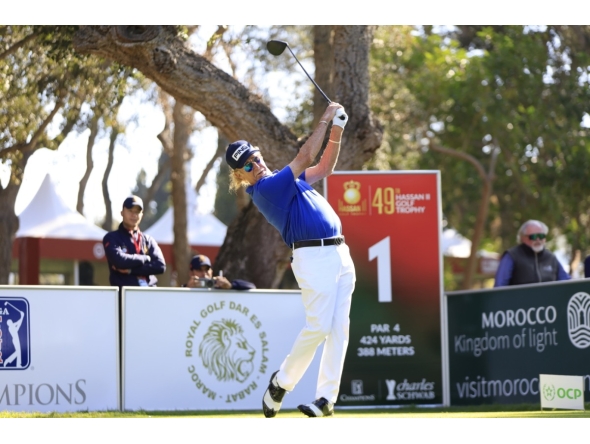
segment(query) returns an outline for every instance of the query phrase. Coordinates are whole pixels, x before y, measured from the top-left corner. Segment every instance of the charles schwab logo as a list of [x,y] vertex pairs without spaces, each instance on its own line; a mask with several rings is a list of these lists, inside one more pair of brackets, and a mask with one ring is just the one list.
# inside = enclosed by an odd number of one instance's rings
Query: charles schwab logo
[[385,380],[387,390],[387,394],[386,401],[411,400],[429,400],[434,399],[435,395],[434,388],[436,383],[432,382],[427,382],[424,377],[421,382],[410,382],[405,378],[402,383],[395,380]]
[[573,295],[570,299],[567,306],[568,326],[568,332],[571,343],[576,347],[582,349],[587,348],[590,344],[590,295],[584,292],[580,292]]
[[220,300],[203,308],[188,329],[185,345],[185,356],[189,359],[188,372],[192,382],[198,393],[215,402],[235,403],[251,395],[256,391],[261,377],[267,373],[267,347],[266,334],[258,317],[247,307],[233,301]]
[[8,297],[6,298],[0,298],[0,370],[23,370],[28,368],[30,364],[30,335],[29,312],[29,305],[27,299],[16,297]]

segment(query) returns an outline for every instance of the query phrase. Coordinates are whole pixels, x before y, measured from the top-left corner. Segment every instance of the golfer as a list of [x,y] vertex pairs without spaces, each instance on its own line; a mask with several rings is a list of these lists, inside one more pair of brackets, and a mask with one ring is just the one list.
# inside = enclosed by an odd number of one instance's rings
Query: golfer
[[[292,162],[281,170],[269,171],[258,148],[243,140],[234,142],[226,149],[226,161],[232,170],[230,174],[230,190],[234,191],[243,186],[252,197],[254,203],[265,217],[281,234],[284,241],[292,250],[292,268],[302,293],[302,299],[306,315],[306,323],[296,339],[289,354],[282,363],[279,370],[273,373],[263,399],[262,407],[265,417],[274,417],[280,409],[284,395],[295,388],[309,366],[319,345],[326,340],[320,364],[315,401],[297,407],[309,417],[331,416],[338,393],[349,335],[349,316],[352,294],[356,278],[354,266],[348,248],[344,241],[340,219],[326,200],[309,185],[333,173],[340,150],[341,137],[348,118],[342,106],[336,103],[329,103],[318,125]],[[326,148],[318,164],[311,166],[320,150],[331,120],[332,127]]]

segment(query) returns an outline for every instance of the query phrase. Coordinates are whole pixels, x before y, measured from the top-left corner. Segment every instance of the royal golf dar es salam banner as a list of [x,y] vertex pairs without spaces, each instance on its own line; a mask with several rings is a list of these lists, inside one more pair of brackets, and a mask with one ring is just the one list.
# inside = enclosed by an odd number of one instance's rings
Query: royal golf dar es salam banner
[[428,405],[443,404],[443,377],[441,331],[442,269],[440,250],[441,215],[440,202],[440,173],[436,171],[369,171],[365,172],[336,172],[324,180],[324,190],[326,197],[341,219],[346,242],[349,246],[356,270],[357,280],[352,299],[350,337],[338,401],[339,406]]

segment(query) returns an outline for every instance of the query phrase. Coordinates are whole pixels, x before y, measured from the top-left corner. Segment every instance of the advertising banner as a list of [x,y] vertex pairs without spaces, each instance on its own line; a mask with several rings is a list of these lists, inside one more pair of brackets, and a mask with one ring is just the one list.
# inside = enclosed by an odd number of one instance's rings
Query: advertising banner
[[440,246],[441,220],[440,197],[440,173],[436,171],[366,171],[362,172],[336,172],[325,180],[324,189],[328,200],[342,221],[344,235],[355,265],[357,280],[352,300],[350,338],[338,401],[339,406],[436,405],[443,404],[443,383],[442,346],[447,343],[441,339],[442,269]]
[[446,295],[448,318],[448,340],[451,405],[538,403],[542,387],[539,380],[539,374],[583,376],[585,397],[589,400],[590,378],[589,356],[590,348],[590,280],[584,279],[549,283],[503,287],[486,290],[451,292]]
[[[261,410],[263,397],[271,376],[280,366],[305,323],[305,316],[300,292],[263,290],[236,291],[178,288],[131,288],[125,287],[123,298],[123,410]],[[306,374],[293,391],[284,397],[282,409],[293,409],[314,399],[320,358],[323,349],[320,345]]]
[[119,410],[118,300],[117,287],[0,286],[0,410],[53,412]]
[[584,378],[580,376],[546,375],[539,375],[540,396],[541,408],[554,408],[580,410],[584,410]]

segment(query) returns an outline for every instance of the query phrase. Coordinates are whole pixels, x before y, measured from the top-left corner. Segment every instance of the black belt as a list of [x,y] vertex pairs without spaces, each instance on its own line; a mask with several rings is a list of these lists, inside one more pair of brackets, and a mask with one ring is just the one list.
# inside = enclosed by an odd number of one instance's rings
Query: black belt
[[324,246],[339,245],[344,244],[344,236],[340,236],[338,237],[325,239],[309,240],[295,242],[291,245],[292,249],[296,249],[304,247],[311,247]]

